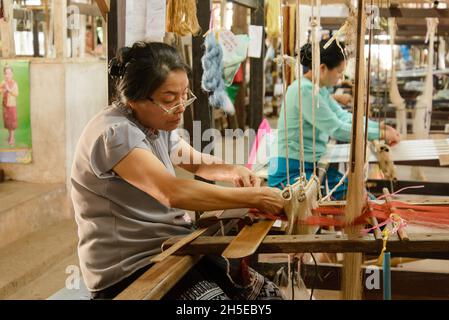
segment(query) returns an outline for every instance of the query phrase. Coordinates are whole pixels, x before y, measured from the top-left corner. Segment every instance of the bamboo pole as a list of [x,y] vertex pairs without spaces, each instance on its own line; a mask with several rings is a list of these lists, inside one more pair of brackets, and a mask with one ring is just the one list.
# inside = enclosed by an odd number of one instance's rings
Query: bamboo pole
[[[364,151],[365,147],[364,128],[364,104],[365,100],[364,96],[365,80],[364,46],[366,18],[365,13],[365,0],[358,0],[357,35],[356,64],[356,72],[354,102],[352,124],[352,133],[350,157],[350,168],[348,176],[348,185],[347,204],[345,214],[346,223],[352,223],[357,217],[361,215],[363,209],[366,204],[366,192],[363,175],[364,171]],[[342,298],[351,300],[362,299],[362,278],[361,273],[362,253],[351,253],[345,255],[343,267],[342,292]],[[349,238],[354,238],[359,235],[360,227],[351,226],[345,230]]]
[[54,26],[53,31],[54,29],[54,36],[55,44],[56,58],[62,59],[67,57],[67,5],[65,1],[54,1],[54,10],[51,14],[53,15]]
[[2,48],[2,58],[11,58],[15,57],[14,31],[13,28],[13,13],[12,0],[3,0],[3,4],[4,18],[0,19],[0,29]]

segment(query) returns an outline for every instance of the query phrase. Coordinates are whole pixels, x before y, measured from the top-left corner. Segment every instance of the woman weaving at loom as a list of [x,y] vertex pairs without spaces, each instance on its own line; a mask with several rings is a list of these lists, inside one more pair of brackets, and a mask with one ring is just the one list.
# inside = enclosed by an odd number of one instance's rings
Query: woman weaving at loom
[[[110,64],[110,74],[118,80],[118,99],[113,105],[103,110],[90,121],[79,140],[72,170],[72,196],[78,228],[79,240],[78,252],[84,280],[94,299],[110,299],[116,296],[150,267],[150,259],[161,251],[161,244],[170,237],[189,234],[192,230],[192,223],[184,210],[212,210],[232,208],[256,208],[263,212],[278,214],[283,210],[284,201],[277,189],[259,186],[258,180],[252,172],[243,167],[224,164],[222,160],[198,152],[178,136],[176,129],[184,111],[195,99],[189,88],[188,69],[174,48],[162,43],[148,43],[138,42],[131,48],[123,48]],[[168,294],[167,298],[180,299],[279,299],[283,297],[275,285],[259,274],[250,269],[247,277],[236,285],[227,275],[225,261],[208,258],[200,261]],[[226,188],[194,180],[180,179],[175,176],[174,164],[208,180],[232,182],[242,188]],[[185,159],[187,154],[187,161],[178,164],[172,159]]]
[[[313,126],[313,100],[312,67],[312,45],[308,43],[301,48],[300,56],[302,65],[308,70],[301,79],[302,116],[305,170],[308,180],[312,174],[314,169],[314,161],[318,161],[325,152],[330,137],[345,142],[350,142],[352,121],[352,114],[344,110],[331,96],[328,87],[335,86],[342,77],[346,64],[344,53],[344,45],[340,43],[340,47],[336,42],[332,42],[329,47],[323,49],[327,41],[323,40],[320,43],[320,63],[319,96],[315,100],[319,101],[315,109],[315,145],[314,147]],[[286,93],[285,102],[281,109],[278,126],[278,135],[274,149],[275,155],[270,158],[268,182],[271,187],[284,188],[287,184],[287,166],[289,169],[290,181],[294,181],[299,175],[300,155],[300,139],[298,101],[298,79],[289,86]],[[396,145],[400,140],[400,134],[392,127],[369,120],[368,135],[368,140],[383,139],[390,145]],[[327,178],[330,190],[344,177],[336,168],[329,167],[327,171]],[[345,183],[338,187],[333,194],[334,198],[339,200],[345,197],[347,187]],[[285,155],[288,141],[289,156],[288,167]],[[282,115],[286,111],[287,127]],[[289,136],[285,139],[285,130]]]

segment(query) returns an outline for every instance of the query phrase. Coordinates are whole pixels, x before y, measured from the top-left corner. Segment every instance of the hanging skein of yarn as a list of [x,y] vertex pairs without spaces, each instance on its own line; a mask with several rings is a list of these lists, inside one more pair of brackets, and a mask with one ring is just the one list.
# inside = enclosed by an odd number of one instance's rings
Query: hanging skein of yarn
[[190,34],[194,35],[198,35],[201,31],[198,21],[197,16],[197,11],[196,0],[171,0],[167,1],[166,26],[166,31],[175,33],[181,36],[185,36]]
[[265,7],[266,17],[265,15],[266,23],[266,28],[267,36],[272,39],[278,38],[280,33],[280,24],[279,20],[280,12],[280,0],[267,0],[265,3]]
[[215,37],[215,32],[211,32],[206,36],[205,43],[205,53],[201,60],[203,69],[202,84],[202,89],[210,93],[209,100],[209,104],[217,108],[222,108],[227,113],[233,113],[233,106],[227,100],[229,99],[225,90],[225,84],[222,76],[223,68],[223,52],[221,47]]

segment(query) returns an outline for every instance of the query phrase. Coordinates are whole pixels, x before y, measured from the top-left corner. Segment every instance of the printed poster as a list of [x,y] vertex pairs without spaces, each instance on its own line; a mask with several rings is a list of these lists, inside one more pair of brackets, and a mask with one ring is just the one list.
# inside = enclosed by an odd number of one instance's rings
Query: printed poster
[[29,61],[15,60],[6,60],[0,59],[0,96],[2,103],[2,111],[0,119],[0,163],[17,163],[26,164],[31,162],[32,158],[32,145],[31,132],[30,109],[30,90]]

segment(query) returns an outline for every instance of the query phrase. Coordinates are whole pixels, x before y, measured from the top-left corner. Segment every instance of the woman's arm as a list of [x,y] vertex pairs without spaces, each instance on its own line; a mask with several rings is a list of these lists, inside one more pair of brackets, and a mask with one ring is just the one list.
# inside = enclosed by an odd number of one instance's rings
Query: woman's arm
[[196,175],[208,180],[215,181],[230,182],[237,186],[247,187],[259,185],[259,180],[252,171],[242,166],[226,164],[223,160],[215,156],[199,152],[196,150],[184,140],[180,138],[177,150],[173,151],[171,155],[172,163]]
[[335,101],[341,105],[342,105],[346,106],[350,104],[352,100],[352,96],[349,94],[333,94],[332,96]]
[[[343,122],[352,126],[352,113],[345,110],[334,100],[330,98],[330,103],[329,108],[335,113],[339,120]],[[374,140],[380,138],[379,123],[368,119],[368,140]],[[349,141],[350,137],[351,136],[347,135],[351,133],[346,131],[347,126],[341,128],[344,130],[338,130],[334,133],[333,137],[338,139],[344,141]],[[346,138],[345,140],[341,139]]]
[[276,214],[282,212],[284,201],[278,190],[266,187],[260,188],[229,188],[217,186],[194,180],[180,179],[169,173],[164,166],[152,153],[147,150],[135,148],[112,169],[123,179],[132,185],[148,194],[163,204],[169,207],[174,207],[187,210],[214,210],[236,208],[256,208],[263,212]]

